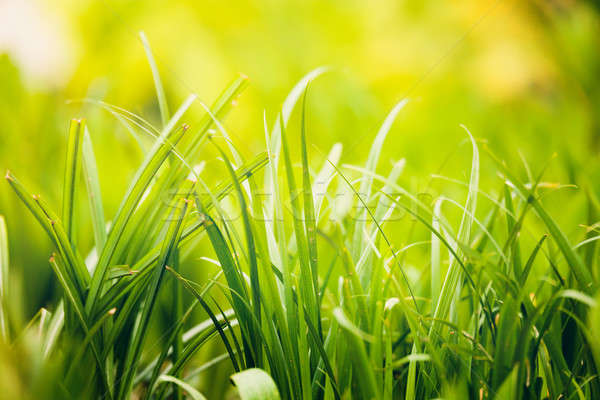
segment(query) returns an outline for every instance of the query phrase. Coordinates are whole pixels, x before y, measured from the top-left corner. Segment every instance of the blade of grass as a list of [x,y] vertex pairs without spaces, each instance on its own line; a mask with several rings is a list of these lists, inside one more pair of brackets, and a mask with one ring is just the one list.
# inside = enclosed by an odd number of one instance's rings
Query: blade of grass
[[83,172],[87,190],[90,212],[94,233],[96,249],[99,253],[103,248],[106,241],[106,224],[104,214],[100,187],[96,161],[90,134],[86,126],[84,130],[82,149]]
[[170,119],[168,105],[165,94],[163,85],[160,76],[157,65],[154,58],[151,48],[144,32],[140,30],[139,37],[142,43],[147,59],[149,65],[151,69],[158,101],[162,123],[163,127],[165,127]]
[[298,201],[299,193],[295,181],[285,128],[282,114],[280,114],[281,136],[282,147],[284,155],[284,162],[291,205],[293,226],[300,265],[299,282],[302,296],[307,303],[307,307],[311,321],[315,326],[319,326],[319,316],[317,312],[318,307],[317,305],[318,287],[315,287],[311,270],[311,265],[306,236],[302,224],[303,218],[301,208]]
[[315,200],[315,212],[316,220],[319,221],[321,214],[321,208],[327,193],[328,186],[335,175],[335,171],[330,164],[337,165],[339,162],[343,147],[341,143],[335,143],[332,147],[325,160],[322,167],[314,181],[312,189]]
[[[404,107],[409,100],[403,99],[395,105],[386,117],[377,134],[371,146],[365,168],[367,171],[374,172],[376,168],[383,145],[389,131],[398,114]],[[367,219],[367,210],[363,209],[361,204],[359,203],[361,210],[359,214],[356,218],[356,223],[354,228],[354,232],[352,250],[352,258],[355,263],[358,261],[365,245],[363,239],[365,223]],[[370,200],[373,180],[371,174],[363,177],[358,193],[368,202]],[[361,275],[361,281],[364,281],[363,277]]]
[[61,222],[56,215],[39,195],[34,195],[33,197],[34,201],[42,212],[45,214],[49,221],[60,253],[65,256],[65,260],[69,263],[69,269],[74,277],[76,283],[80,289],[82,297],[89,281],[90,276],[83,260],[78,252],[76,247],[72,245],[67,235]]
[[73,220],[74,216],[74,208],[76,184],[80,174],[81,165],[80,161],[81,157],[82,143],[83,134],[85,125],[85,121],[81,119],[72,119],[69,130],[63,190],[63,202],[62,219],[68,239],[74,246],[75,242],[74,224]]
[[65,301],[61,300],[58,305],[52,316],[47,332],[44,344],[43,350],[43,354],[44,358],[48,358],[52,353],[58,341],[59,336],[63,329],[65,316],[64,311],[64,302]]
[[282,105],[280,114],[275,120],[273,128],[270,136],[266,127],[266,115],[264,116],[265,122],[265,132],[267,148],[269,152],[269,158],[271,161],[271,170],[265,171],[264,182],[264,193],[274,194],[272,199],[268,199],[265,209],[267,210],[267,218],[273,219],[273,215],[277,202],[274,189],[278,187],[277,182],[279,160],[281,148],[281,129],[286,125],[297,102],[309,83],[328,70],[326,67],[318,67],[307,74],[297,83],[289,93]]
[[[196,206],[204,223],[205,228],[218,259],[221,265],[228,285],[231,291],[239,293],[245,298],[247,298],[247,291],[234,260],[232,253],[224,238],[222,233],[216,225],[213,219],[206,213],[206,209],[197,196],[195,196]],[[240,312],[239,317],[242,317],[243,309],[235,297],[232,299],[235,311]]]
[[[312,191],[308,161],[306,133],[306,103],[308,92],[308,84],[304,93],[302,104],[301,129],[302,170],[303,172],[302,176],[303,188],[304,221],[306,236],[308,244],[308,255],[310,268],[312,275],[313,290],[315,293],[316,303],[320,304],[319,298],[318,281],[318,259],[316,234],[316,221],[314,209],[314,199]],[[320,308],[316,304],[316,316],[319,329],[319,334],[322,335],[321,330],[321,325]]]
[[[506,209],[510,212],[506,214],[507,221],[508,233],[510,234],[516,227],[516,222],[513,215],[515,215],[514,210],[512,199],[512,195],[509,187],[506,183],[504,186],[504,193]],[[513,243],[511,251],[512,255],[512,259],[513,271],[515,277],[519,277],[522,273],[521,262],[521,258],[519,242],[515,240]]]

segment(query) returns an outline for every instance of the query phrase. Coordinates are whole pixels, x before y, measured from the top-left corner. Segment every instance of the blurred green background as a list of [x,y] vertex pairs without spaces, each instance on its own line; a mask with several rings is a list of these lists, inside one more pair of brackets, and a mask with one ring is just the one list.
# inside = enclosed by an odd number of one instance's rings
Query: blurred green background
[[[344,144],[343,162],[363,164],[376,130],[390,108],[406,94],[411,100],[394,125],[379,166],[387,172],[393,160],[408,159],[404,182],[417,191],[443,166],[443,175],[463,180],[468,173],[470,155],[460,123],[526,176],[521,156],[538,172],[556,152],[546,179],[562,183],[587,184],[594,190],[599,190],[600,106],[600,17],[598,3],[572,0],[511,1],[507,0],[414,1],[398,0],[281,1],[269,0],[235,1],[40,1],[0,0],[0,167],[9,169],[33,191],[42,195],[59,210],[67,131],[70,118],[86,116],[97,155],[107,218],[113,214],[142,155],[135,141],[111,115],[97,107],[67,101],[91,97],[131,110],[158,125],[160,119],[150,70],[137,34],[143,29],[152,45],[172,111],[193,91],[208,104],[241,72],[250,77],[250,85],[225,123],[246,158],[264,150],[263,111],[271,125],[287,93],[304,74],[323,64],[332,70],[311,85],[309,133],[313,156],[318,162],[336,141]],[[43,232],[4,182],[0,184],[0,213],[6,215],[10,237],[11,268],[24,284],[25,313],[30,315],[57,295],[47,259],[52,249]],[[586,220],[577,202],[583,194],[556,194],[550,205],[570,233]],[[484,186],[499,188],[492,165],[487,159],[483,164]],[[91,247],[91,228],[81,233],[83,246]],[[190,114],[191,122],[203,113],[198,104]],[[207,152],[207,169],[210,173],[212,153]]]

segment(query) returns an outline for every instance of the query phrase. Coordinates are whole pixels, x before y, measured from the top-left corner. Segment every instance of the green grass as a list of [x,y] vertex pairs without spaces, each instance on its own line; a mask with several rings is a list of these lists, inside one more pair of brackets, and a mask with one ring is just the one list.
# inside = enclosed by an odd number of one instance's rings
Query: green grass
[[[47,233],[55,248],[49,263],[62,290],[62,299],[42,310],[23,330],[18,322],[18,290],[11,288],[6,227],[0,218],[0,330],[6,358],[28,364],[13,372],[26,383],[13,388],[20,398],[203,399],[210,386],[200,378],[214,368],[234,372],[231,379],[241,399],[329,399],[464,398],[485,399],[600,398],[600,320],[596,235],[569,239],[546,210],[543,197],[554,186],[543,182],[543,172],[523,182],[522,171],[507,166],[466,131],[471,153],[466,182],[447,179],[453,189],[429,202],[402,184],[403,160],[396,162],[387,176],[378,174],[379,157],[391,126],[407,102],[400,102],[389,112],[374,140],[364,167],[340,163],[340,146],[334,146],[318,172],[314,161],[324,157],[311,148],[310,97],[318,95],[307,88],[324,70],[311,71],[290,93],[270,130],[265,120],[266,152],[246,161],[221,122],[247,82],[237,78],[207,110],[202,121],[188,126],[185,116],[197,97],[192,96],[171,116],[148,42],[142,37],[156,86],[163,126],[155,128],[138,116],[105,103],[99,104],[129,126],[151,135],[154,141],[134,175],[115,215],[105,216],[91,137],[83,119],[73,120],[69,132],[61,215],[56,214],[40,195],[34,195],[9,171],[5,179]],[[188,261],[197,247],[218,268],[214,278],[196,282]],[[83,228],[76,216],[89,212],[97,258],[82,258],[90,250],[79,246],[77,231]],[[498,192],[484,190],[480,184],[481,165],[496,171]],[[206,147],[216,150],[221,167],[191,168],[203,162],[198,152]],[[157,319],[166,308],[168,321],[156,340]],[[597,215],[597,202],[589,196],[590,215]],[[288,123],[294,111],[299,117],[299,126]],[[76,201],[85,189],[87,203]],[[3,361],[3,368],[12,372],[10,361]]]

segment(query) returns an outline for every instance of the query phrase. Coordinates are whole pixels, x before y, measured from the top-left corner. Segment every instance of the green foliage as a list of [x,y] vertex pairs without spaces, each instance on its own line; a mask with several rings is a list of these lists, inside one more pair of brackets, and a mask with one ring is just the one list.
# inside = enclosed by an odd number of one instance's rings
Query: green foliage
[[[48,397],[127,399],[205,398],[208,372],[235,370],[231,378],[241,399],[374,399],[464,397],[484,399],[600,397],[597,282],[598,260],[583,253],[591,237],[575,246],[546,209],[543,197],[555,185],[543,183],[541,174],[523,183],[518,172],[487,151],[501,178],[494,183],[502,192],[485,191],[481,177],[483,166],[477,140],[467,131],[471,159],[468,183],[449,180],[448,193],[427,201],[399,178],[405,161],[396,162],[387,177],[376,173],[385,138],[406,102],[399,102],[384,121],[372,145],[364,168],[339,163],[340,149],[335,147],[317,175],[312,169],[308,85],[325,70],[313,70],[289,93],[270,133],[265,122],[267,152],[246,163],[221,121],[247,81],[236,79],[194,125],[182,123],[197,97],[191,95],[171,117],[156,64],[146,41],[142,36],[154,77],[163,125],[159,130],[133,114],[105,104],[122,121],[136,121],[153,140],[107,228],[93,148],[83,120],[73,120],[69,133],[61,218],[39,195],[33,195],[10,171],[5,175],[8,183],[43,228],[56,250],[49,262],[63,293],[50,312],[43,308],[23,330],[11,318],[13,295],[6,296],[8,269],[7,233],[0,218],[0,316],[2,343],[10,359],[23,352],[38,360]],[[78,240],[80,176],[84,178],[96,257],[82,258],[85,249]],[[199,250],[218,270],[214,278],[203,281],[195,276],[193,255]],[[205,161],[200,151],[210,143],[217,150],[219,162],[207,172],[194,167]],[[302,97],[299,130],[290,122],[295,106]],[[156,334],[164,308],[168,319],[166,331]],[[34,384],[21,398],[41,398]],[[220,354],[205,361],[215,348]]]

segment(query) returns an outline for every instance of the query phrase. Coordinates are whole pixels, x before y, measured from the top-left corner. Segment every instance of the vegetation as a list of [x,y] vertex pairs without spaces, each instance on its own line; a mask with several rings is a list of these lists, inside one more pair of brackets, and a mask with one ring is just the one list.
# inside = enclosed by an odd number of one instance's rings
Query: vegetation
[[[437,173],[431,178],[445,183],[449,189],[432,199],[399,183],[406,161],[397,161],[385,176],[376,171],[391,126],[408,102],[402,100],[388,114],[372,143],[364,167],[340,163],[342,145],[336,144],[327,156],[316,154],[310,144],[311,82],[326,70],[318,68],[304,77],[291,91],[270,127],[265,120],[266,151],[247,161],[221,122],[248,82],[243,76],[233,82],[209,108],[192,95],[171,115],[151,49],[143,37],[155,84],[162,124],[157,128],[137,115],[107,103],[93,102],[110,113],[135,134],[143,133],[154,138],[113,217],[105,216],[92,139],[84,119],[71,120],[65,164],[61,214],[53,210],[41,195],[34,194],[9,171],[5,179],[50,238],[55,249],[49,262],[63,295],[19,330],[18,285],[7,285],[10,276],[6,227],[0,219],[0,317],[4,356],[2,386],[10,398],[203,399],[198,383],[213,369],[232,369],[232,380],[241,399],[319,399],[468,398],[485,399],[600,398],[600,313],[598,293],[600,266],[596,252],[598,203],[592,189],[587,191],[588,224],[580,237],[568,237],[546,209],[547,196],[569,186],[546,181],[541,171],[507,165],[465,128],[466,144],[470,151],[470,169],[464,182]],[[196,281],[187,266],[199,245],[208,243],[210,248],[200,256],[215,267],[212,278]],[[78,242],[86,211],[93,229],[94,248],[91,253]],[[215,148],[219,166],[209,170],[199,152],[205,147]],[[197,102],[206,110],[201,122],[190,123],[185,114]],[[481,186],[482,166],[498,174],[491,191]],[[206,360],[207,348],[220,350]],[[313,169],[318,158],[325,158],[320,169]],[[299,124],[289,123],[295,113]]]

